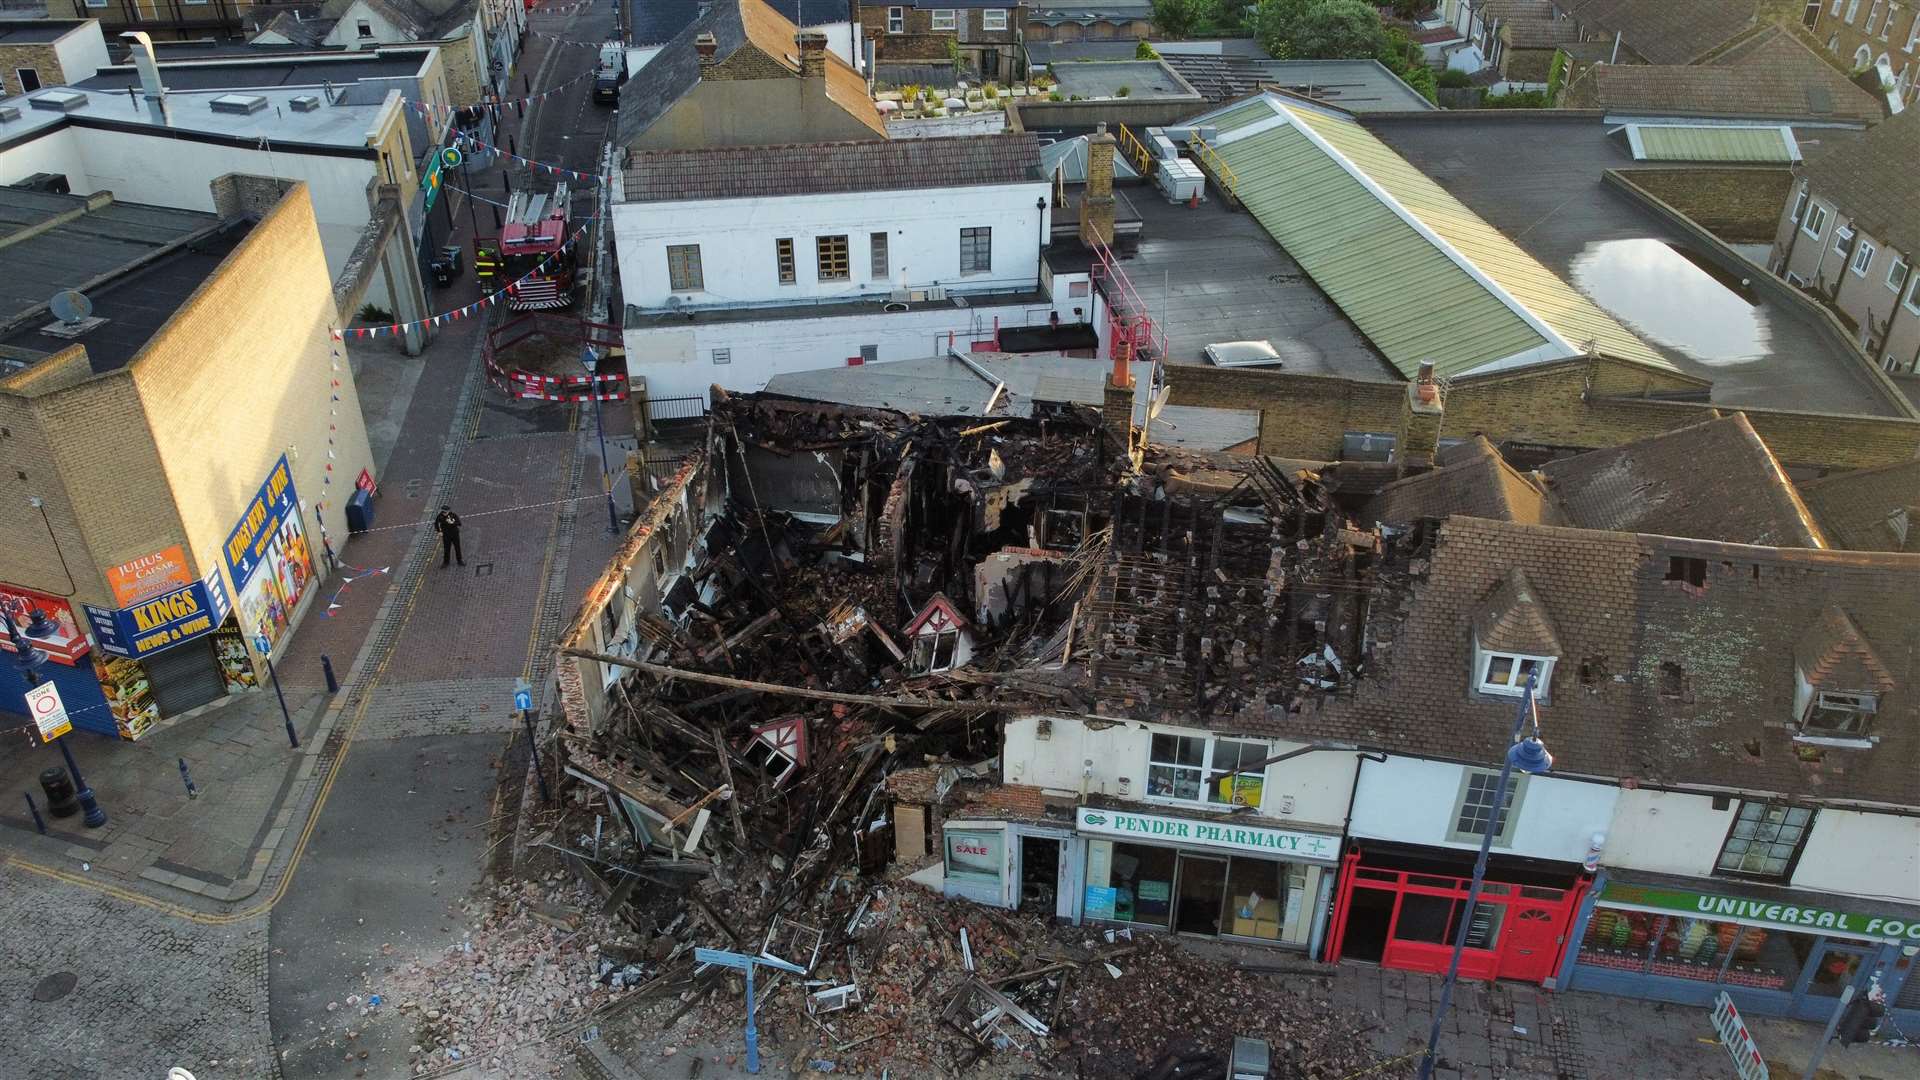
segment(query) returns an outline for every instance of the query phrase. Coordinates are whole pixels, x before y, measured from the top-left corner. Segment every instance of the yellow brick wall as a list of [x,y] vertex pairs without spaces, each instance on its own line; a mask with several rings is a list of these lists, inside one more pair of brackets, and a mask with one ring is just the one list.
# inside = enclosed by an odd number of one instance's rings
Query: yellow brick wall
[[474,35],[468,33],[456,39],[439,43],[439,53],[443,67],[446,91],[451,97],[450,105],[463,106],[481,101],[483,83],[481,75],[483,61],[476,54]]
[[[61,67],[52,43],[0,46],[0,82],[9,96],[27,92],[18,79],[18,68],[30,68],[34,70],[42,86],[60,85],[68,80]],[[75,79],[92,76],[92,72],[76,74]]]
[[134,361],[131,369],[178,507],[187,542],[202,568],[222,564],[225,539],[279,457],[286,454],[305,513],[304,522],[317,567],[325,567],[318,526],[323,521],[338,553],[346,537],[342,507],[359,472],[372,464],[350,366],[327,334],[334,314],[331,285],[307,187],[295,185]]

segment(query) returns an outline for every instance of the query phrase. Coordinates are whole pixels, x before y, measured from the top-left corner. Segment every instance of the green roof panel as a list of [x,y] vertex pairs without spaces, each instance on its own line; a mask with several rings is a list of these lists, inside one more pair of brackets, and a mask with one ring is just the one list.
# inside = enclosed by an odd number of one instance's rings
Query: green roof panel
[[1637,160],[1790,164],[1799,159],[1781,127],[1661,125],[1636,125],[1630,128],[1638,142],[1635,155]]

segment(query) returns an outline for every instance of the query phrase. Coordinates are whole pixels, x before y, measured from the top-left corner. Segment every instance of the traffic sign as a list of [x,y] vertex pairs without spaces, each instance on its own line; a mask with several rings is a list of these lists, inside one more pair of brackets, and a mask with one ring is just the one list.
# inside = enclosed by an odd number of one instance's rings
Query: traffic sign
[[532,696],[530,684],[524,679],[517,679],[514,688],[514,709],[521,712],[529,712],[533,707]]
[[26,696],[29,712],[36,723],[43,742],[49,743],[71,731],[72,727],[56,686],[48,681],[29,689]]

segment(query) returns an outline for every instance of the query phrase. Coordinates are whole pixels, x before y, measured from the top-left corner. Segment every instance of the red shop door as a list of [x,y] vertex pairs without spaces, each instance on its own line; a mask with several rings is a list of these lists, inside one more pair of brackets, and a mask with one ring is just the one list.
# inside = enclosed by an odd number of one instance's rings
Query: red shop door
[[1500,977],[1541,983],[1553,974],[1558,960],[1562,912],[1555,908],[1509,907],[1510,916],[1501,934]]

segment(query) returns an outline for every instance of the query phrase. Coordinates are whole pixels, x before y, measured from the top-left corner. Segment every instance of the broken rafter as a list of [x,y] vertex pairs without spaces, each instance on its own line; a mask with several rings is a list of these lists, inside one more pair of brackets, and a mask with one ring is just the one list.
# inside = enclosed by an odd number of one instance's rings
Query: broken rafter
[[566,648],[561,650],[562,655],[639,670],[663,679],[676,679],[765,693],[858,705],[867,705],[893,708],[940,709],[990,713],[1005,708],[1005,703],[954,701],[856,694],[746,680],[646,662],[585,649]]

